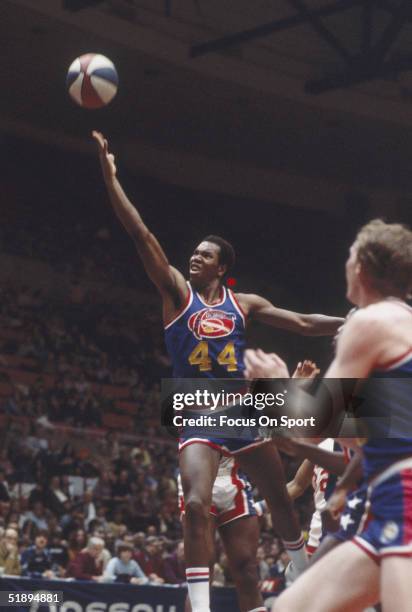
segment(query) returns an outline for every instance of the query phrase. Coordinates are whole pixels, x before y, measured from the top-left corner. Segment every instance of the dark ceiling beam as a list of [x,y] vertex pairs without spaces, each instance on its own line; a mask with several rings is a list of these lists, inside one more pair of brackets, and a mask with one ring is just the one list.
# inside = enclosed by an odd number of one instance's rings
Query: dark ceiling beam
[[[394,15],[398,9],[398,4],[393,0],[373,0],[376,7],[380,9],[390,13]],[[412,3],[409,9],[406,13],[406,17],[407,21],[412,21]]]
[[168,18],[169,17],[172,15],[172,0],[164,0],[164,6],[165,14]]
[[88,8],[100,4],[104,0],[63,0],[63,8],[73,12]]
[[241,44],[301,25],[309,22],[313,18],[317,18],[328,17],[336,14],[341,13],[354,7],[362,5],[364,0],[335,0],[335,2],[327,4],[317,9],[312,10],[306,14],[299,13],[288,17],[230,35],[206,42],[193,45],[190,50],[190,56],[194,58],[204,55],[208,53],[221,51],[235,45]]
[[357,59],[348,70],[329,75],[322,78],[308,81],[305,85],[305,91],[312,94],[318,94],[340,88],[345,88],[371,80],[395,74],[405,70],[410,70],[409,57],[406,61],[404,58],[393,58],[385,63],[385,59],[393,44],[396,40],[401,30],[406,25],[406,16],[410,9],[411,4],[409,0],[400,0],[390,22],[386,27],[377,43],[364,54],[360,54]]
[[351,59],[351,55],[344,45],[323,23],[320,18],[313,15],[303,0],[288,0],[288,3],[303,17],[308,17],[309,22],[314,30],[322,40],[326,42],[346,63],[350,63]]
[[361,23],[361,31],[362,29],[360,52],[364,54],[368,53],[370,50],[372,42],[373,28],[373,20],[375,4],[374,0],[365,0],[365,2],[362,10]]
[[319,79],[308,81],[305,85],[305,92],[312,94],[319,94],[334,90],[341,88],[345,88],[375,79],[393,77],[402,72],[412,70],[412,55],[389,60],[378,66],[373,64],[367,65],[363,64],[350,71],[335,74]]
[[376,45],[374,46],[366,56],[368,62],[372,61],[376,63],[382,62],[385,58],[390,49],[397,38],[401,30],[406,24],[406,18],[408,13],[410,13],[411,4],[411,0],[402,0],[398,5],[397,10],[393,13],[392,20],[385,29]]

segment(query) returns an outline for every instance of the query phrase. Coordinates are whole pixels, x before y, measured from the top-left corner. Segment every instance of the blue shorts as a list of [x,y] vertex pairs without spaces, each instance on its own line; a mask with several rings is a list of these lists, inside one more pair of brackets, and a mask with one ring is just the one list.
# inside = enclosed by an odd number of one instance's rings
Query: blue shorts
[[367,497],[367,484],[366,482],[348,496],[345,507],[340,518],[339,530],[331,534],[335,538],[341,542],[349,541],[357,534],[363,517],[365,513],[365,508]]
[[394,463],[371,482],[368,491],[368,501],[369,505],[368,518],[364,530],[352,540],[356,545],[377,562],[382,558],[388,556],[405,556],[412,557],[412,457]]

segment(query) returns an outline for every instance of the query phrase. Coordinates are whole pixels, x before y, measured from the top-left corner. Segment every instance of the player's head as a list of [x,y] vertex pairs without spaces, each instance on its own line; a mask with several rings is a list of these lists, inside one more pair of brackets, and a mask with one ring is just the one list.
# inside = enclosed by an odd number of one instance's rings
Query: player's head
[[392,296],[405,299],[412,290],[412,232],[405,226],[398,224],[388,224],[378,219],[370,222],[361,228],[350,250],[350,254],[346,264],[347,296],[352,303],[359,305],[365,296],[387,297]]
[[229,242],[218,236],[212,235],[208,235],[201,241],[195,249],[190,259],[190,280],[198,286],[203,286],[216,279],[222,280],[233,266],[235,262],[235,252],[232,246]]

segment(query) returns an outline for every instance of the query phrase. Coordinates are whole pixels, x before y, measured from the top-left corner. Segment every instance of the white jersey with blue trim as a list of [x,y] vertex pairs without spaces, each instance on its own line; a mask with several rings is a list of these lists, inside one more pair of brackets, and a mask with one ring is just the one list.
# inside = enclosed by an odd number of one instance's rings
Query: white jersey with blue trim
[[165,327],[165,343],[173,365],[173,377],[178,378],[242,378],[244,369],[243,356],[245,345],[245,317],[233,293],[226,286],[221,287],[220,300],[213,304],[206,303],[200,295],[188,284],[189,292],[187,301],[181,312],[170,322]]

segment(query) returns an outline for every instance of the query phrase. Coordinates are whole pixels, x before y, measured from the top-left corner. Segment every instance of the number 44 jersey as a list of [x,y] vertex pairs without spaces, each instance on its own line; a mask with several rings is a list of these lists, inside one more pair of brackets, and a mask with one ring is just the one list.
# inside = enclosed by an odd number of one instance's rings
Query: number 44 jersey
[[168,352],[173,364],[173,376],[177,378],[242,378],[244,369],[243,356],[245,344],[245,317],[234,295],[229,288],[222,286],[219,302],[212,304],[207,304],[188,282],[189,291],[187,301],[181,312],[170,322],[165,327],[165,340]]

